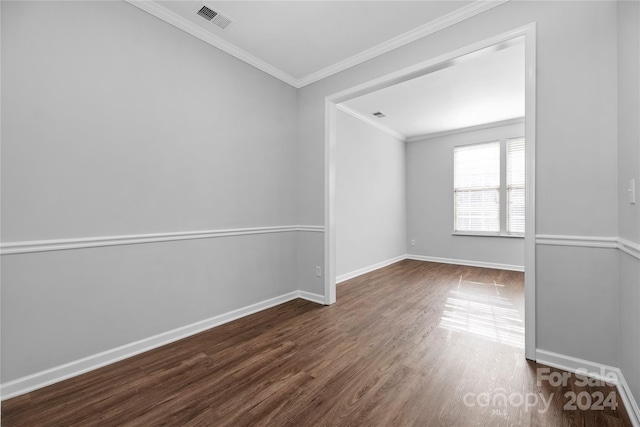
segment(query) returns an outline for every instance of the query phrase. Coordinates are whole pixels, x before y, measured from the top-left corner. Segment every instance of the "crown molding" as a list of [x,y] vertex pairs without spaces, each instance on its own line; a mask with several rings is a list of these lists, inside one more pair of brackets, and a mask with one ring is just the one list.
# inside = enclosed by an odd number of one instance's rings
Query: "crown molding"
[[488,123],[480,125],[473,126],[434,133],[412,136],[407,138],[405,142],[412,142],[430,139],[462,133],[476,131],[493,128],[524,123],[526,118],[521,117],[519,118],[509,119],[501,121]]
[[128,3],[172,25],[231,55],[264,72],[294,87],[299,87],[298,82],[295,78],[275,67],[211,33],[181,16],[163,7],[152,0],[124,0]]
[[298,80],[298,88],[303,87],[364,62],[412,42],[458,23],[502,4],[510,0],[476,0],[474,2],[414,29],[375,46],[339,62],[314,73],[308,75]]
[[336,108],[366,123],[367,124],[372,126],[403,142],[406,142],[406,137],[403,135],[383,125],[375,120],[348,107],[342,104],[337,104]]
[[477,0],[463,7],[396,37],[302,78],[298,79],[211,33],[185,18],[165,8],[153,0],[124,0],[128,3],[182,30],[272,76],[296,88],[300,88],[318,81],[395,49],[429,35],[505,3],[510,0]]

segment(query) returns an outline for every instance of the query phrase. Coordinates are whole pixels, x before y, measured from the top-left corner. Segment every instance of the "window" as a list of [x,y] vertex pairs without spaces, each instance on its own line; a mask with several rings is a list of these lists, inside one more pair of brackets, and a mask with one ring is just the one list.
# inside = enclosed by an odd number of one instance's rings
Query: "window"
[[[525,216],[525,175],[524,138],[514,138],[504,141],[498,141],[454,147],[454,234],[509,235],[524,236]],[[506,200],[506,209],[501,209],[501,200]],[[505,154],[506,162],[501,161],[501,153]]]
[[524,234],[525,228],[525,161],[524,138],[517,138],[507,140],[507,180],[506,184],[507,196],[507,220],[506,229],[508,233],[520,234]]
[[464,146],[454,148],[454,188],[455,210],[455,231],[484,232],[500,232],[500,206],[499,202],[500,194],[500,141],[487,143]]

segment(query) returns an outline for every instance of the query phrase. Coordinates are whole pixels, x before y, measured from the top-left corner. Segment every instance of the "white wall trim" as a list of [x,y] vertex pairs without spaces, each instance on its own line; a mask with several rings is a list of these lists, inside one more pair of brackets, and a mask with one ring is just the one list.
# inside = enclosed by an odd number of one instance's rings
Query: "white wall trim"
[[453,25],[470,18],[504,3],[509,0],[476,0],[470,4],[387,41],[366,50],[321,70],[308,75],[302,78],[297,81],[297,87],[302,87],[318,81],[349,68],[357,65],[388,52]]
[[323,233],[324,231],[324,226],[319,226],[303,225],[302,225],[295,226],[296,230],[294,231],[309,232],[316,232]]
[[301,290],[297,291],[297,297],[315,303],[324,305],[325,303],[325,299],[323,295],[313,293],[305,291]]
[[324,303],[324,296],[303,291],[295,291],[285,294],[222,314],[137,341],[49,369],[14,380],[0,385],[0,400],[5,400],[82,374],[179,340],[199,333],[209,329],[281,304],[299,298],[322,304]]
[[566,246],[615,249],[618,249],[640,260],[640,244],[618,237],[585,236],[569,235],[558,235],[538,234],[536,237],[536,244],[543,245]]
[[338,104],[336,107],[343,112],[372,126],[403,142],[407,142],[405,136],[398,132],[384,125],[372,118],[358,112],[354,110],[343,104]]
[[399,256],[382,261],[366,267],[361,268],[351,272],[340,275],[336,277],[336,284],[340,283],[345,281],[376,270],[385,267],[402,260],[407,259],[407,255],[404,254]]
[[127,235],[104,236],[96,237],[29,241],[7,242],[0,244],[0,255],[9,255],[62,250],[92,248],[99,247],[136,244],[212,238],[249,235],[303,231],[304,232],[324,232],[324,227],[320,226],[298,225],[290,226],[276,226],[210,230]]
[[634,427],[640,427],[640,409],[620,369],[615,367],[610,366],[544,350],[540,349],[536,349],[536,358],[537,363],[564,370],[570,372],[588,376],[600,380],[606,381],[617,386],[618,393],[625,407]]
[[536,234],[536,244],[543,245],[566,246],[600,248],[605,248],[618,249],[618,237],[612,237],[587,236],[567,235],[558,235]]
[[181,16],[165,8],[154,1],[150,0],[124,0],[128,3],[176,27],[201,40],[233,56],[258,69],[294,87],[298,87],[298,80],[288,74],[228,42],[221,38],[209,32]]
[[130,4],[188,33],[197,38],[296,88],[300,88],[325,78],[431,34],[453,25],[504,3],[509,0],[477,0],[465,6],[412,30],[323,69],[298,79],[211,33],[185,18],[165,8],[153,0],[125,0]]
[[526,118],[522,117],[517,118],[488,123],[479,125],[456,129],[441,132],[426,134],[413,136],[406,138],[405,142],[413,142],[447,136],[462,133],[471,132],[505,126],[524,123]]
[[407,259],[440,263],[447,264],[453,264],[477,267],[524,272],[524,266],[489,262],[454,259],[419,255],[407,254]]
[[618,245],[618,249],[619,249],[628,254],[640,260],[640,244],[621,238],[618,238],[617,241]]

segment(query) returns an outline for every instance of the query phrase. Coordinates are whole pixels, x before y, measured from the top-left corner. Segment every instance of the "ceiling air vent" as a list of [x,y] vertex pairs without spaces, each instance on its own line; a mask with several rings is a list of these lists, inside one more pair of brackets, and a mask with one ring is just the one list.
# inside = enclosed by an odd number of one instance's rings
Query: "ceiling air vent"
[[378,118],[383,118],[387,116],[384,113],[380,112],[373,112],[375,113],[370,113],[374,116]]
[[206,6],[202,6],[197,13],[200,16],[210,21],[218,15],[218,13],[211,9]]
[[200,16],[216,25],[222,29],[226,29],[233,21],[229,18],[210,8],[204,5],[197,9],[196,13]]

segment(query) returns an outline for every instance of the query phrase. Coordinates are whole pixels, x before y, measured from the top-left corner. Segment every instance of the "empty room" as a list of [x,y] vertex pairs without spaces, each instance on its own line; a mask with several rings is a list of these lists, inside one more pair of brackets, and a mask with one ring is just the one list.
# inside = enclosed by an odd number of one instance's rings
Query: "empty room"
[[640,1],[118,1],[0,1],[1,104],[0,391],[2,426],[114,425],[309,426],[329,425],[420,426],[540,425],[545,426],[640,426]]

